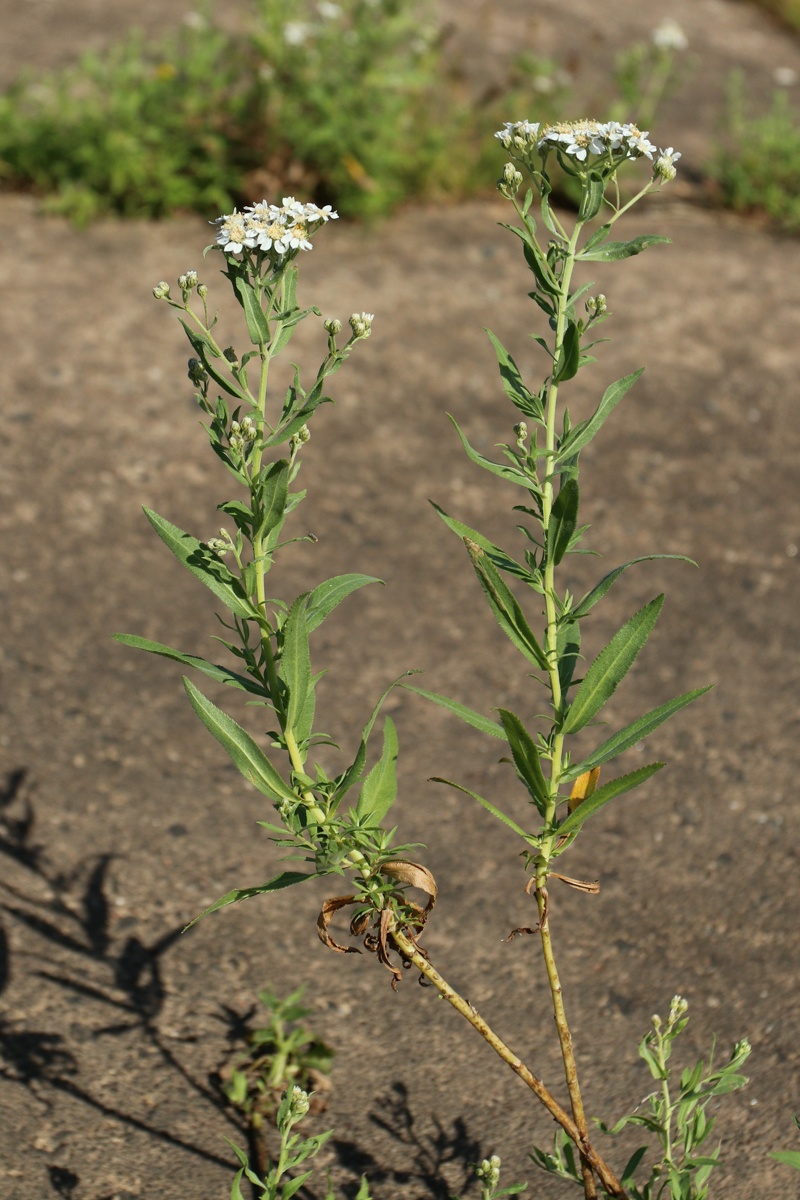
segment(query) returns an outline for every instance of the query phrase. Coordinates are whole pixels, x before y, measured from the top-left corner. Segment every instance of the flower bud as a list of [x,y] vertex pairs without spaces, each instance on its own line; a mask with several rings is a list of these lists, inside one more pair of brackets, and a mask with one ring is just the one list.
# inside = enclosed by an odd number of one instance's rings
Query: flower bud
[[194,289],[198,284],[198,276],[196,270],[190,270],[179,277],[178,283],[183,293],[187,293]]
[[675,152],[671,146],[666,149],[661,151],[654,163],[653,170],[653,178],[668,182],[674,179],[677,173],[674,164],[681,156],[680,152]]
[[289,1098],[289,1103],[291,1116],[296,1120],[298,1120],[305,1116],[309,1109],[309,1098],[307,1093],[297,1085],[293,1085]]
[[522,421],[514,425],[514,432],[516,437],[517,445],[522,449],[528,436],[528,430],[526,422]]
[[156,299],[168,299],[170,295],[170,288],[168,283],[164,281],[160,281],[153,289],[153,294]]
[[508,162],[504,165],[503,172],[503,176],[498,182],[497,186],[502,195],[510,199],[514,197],[522,185],[523,180],[523,176],[515,167],[513,163]]
[[205,368],[200,360],[196,358],[190,358],[187,365],[188,369],[187,373],[190,380],[195,386],[203,386],[207,381],[208,377]]
[[208,291],[208,286],[203,283],[198,284],[197,291],[200,298],[204,300],[207,295]]
[[585,303],[586,311],[593,317],[607,314],[607,303],[606,296],[601,293],[594,297],[589,297]]
[[353,313],[349,319],[349,323],[352,331],[356,338],[362,339],[370,336],[374,314],[363,312],[361,314]]
[[324,328],[329,335],[335,336],[342,331],[342,322],[335,318],[326,318],[323,323]]

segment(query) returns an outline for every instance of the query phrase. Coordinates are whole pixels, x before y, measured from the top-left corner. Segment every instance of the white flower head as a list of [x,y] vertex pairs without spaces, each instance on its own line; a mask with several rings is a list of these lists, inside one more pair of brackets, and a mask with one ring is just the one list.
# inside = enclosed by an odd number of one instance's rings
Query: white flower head
[[674,150],[673,147],[669,147],[658,151],[658,156],[655,160],[653,170],[654,176],[668,182],[675,178],[677,172],[674,164],[681,158],[681,153]]
[[651,36],[652,43],[660,49],[680,52],[688,48],[688,39],[680,26],[674,19],[666,18],[652,31]]
[[242,214],[237,211],[220,217],[214,222],[218,227],[216,239],[218,246],[227,253],[239,253],[246,249],[269,253],[274,260],[291,252],[306,251],[313,249],[308,227],[314,223],[324,224],[339,217],[329,204],[321,208],[314,203],[305,204],[288,195],[279,206],[265,199],[246,207]]
[[289,21],[283,28],[283,38],[287,45],[294,46],[302,46],[309,38],[313,32],[313,27],[309,22],[295,21]]

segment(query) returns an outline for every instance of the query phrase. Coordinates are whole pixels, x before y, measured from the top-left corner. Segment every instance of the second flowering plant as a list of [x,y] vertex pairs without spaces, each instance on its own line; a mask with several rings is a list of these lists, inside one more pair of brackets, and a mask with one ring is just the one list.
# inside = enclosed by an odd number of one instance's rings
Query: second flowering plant
[[[281,869],[260,884],[230,889],[207,912],[321,876],[347,876],[348,890],[325,900],[316,923],[321,942],[338,953],[373,952],[396,984],[411,967],[481,1035],[546,1108],[558,1128],[553,1152],[533,1151],[537,1165],[578,1185],[587,1200],[602,1196],[702,1200],[717,1156],[698,1151],[712,1129],[704,1110],[712,1098],[745,1082],[738,1070],[750,1048],[739,1042],[722,1068],[702,1064],[670,1083],[670,1045],[686,1024],[683,1002],[676,998],[665,1026],[658,1018],[639,1048],[660,1088],[645,1117],[635,1114],[608,1131],[630,1124],[646,1127],[657,1147],[646,1180],[637,1183],[648,1149],[644,1146],[616,1173],[589,1132],[554,947],[552,888],[556,882],[591,894],[598,885],[564,875],[559,862],[597,812],[615,798],[647,782],[664,765],[660,760],[600,782],[601,770],[707,691],[703,686],[666,701],[578,754],[573,738],[592,729],[653,630],[665,597],[659,595],[630,617],[591,661],[584,656],[582,632],[590,615],[624,571],[654,554],[616,565],[579,598],[561,580],[571,555],[585,552],[579,515],[581,455],[640,377],[641,369],[612,382],[587,418],[573,423],[562,394],[593,358],[597,327],[609,317],[607,298],[589,281],[574,284],[576,269],[624,260],[668,239],[648,234],[614,241],[612,227],[638,201],[674,178],[679,153],[658,147],[636,125],[586,120],[545,125],[527,121],[509,123],[496,135],[510,156],[498,186],[515,213],[509,229],[520,241],[543,326],[533,337],[544,355],[544,379],[529,387],[508,349],[490,332],[504,392],[516,410],[512,436],[498,461],[481,454],[455,426],[470,461],[518,488],[522,553],[513,554],[441,509],[443,522],[462,540],[491,613],[519,654],[536,708],[545,710],[531,729],[513,710],[498,707],[499,721],[462,702],[399,680],[391,681],[369,714],[343,770],[331,777],[314,758],[315,747],[335,744],[316,727],[311,635],[349,593],[375,580],[349,573],[310,585],[295,598],[278,599],[268,578],[286,541],[309,539],[286,530],[286,522],[306,494],[297,484],[313,419],[328,399],[325,383],[371,330],[372,313],[353,313],[345,342],[339,319],[324,319],[325,350],[315,376],[304,384],[297,367],[282,398],[272,395],[269,364],[286,348],[299,322],[321,312],[297,305],[297,259],[337,213],[287,197],[280,205],[263,201],[218,219],[216,245],[247,330],[248,350],[218,344],[206,289],[192,270],[179,279],[180,301],[161,283],[154,293],[176,309],[193,350],[188,369],[213,450],[241,490],[218,505],[225,522],[218,535],[202,541],[148,510],[148,520],[178,560],[213,592],[223,608],[224,644],[235,662],[221,665],[130,634],[120,641],[166,657],[244,693],[262,709],[265,724],[254,737],[185,678],[190,704],[242,773],[271,803],[274,813],[260,824],[286,857]],[[438,894],[434,877],[411,845],[398,844],[390,815],[397,798],[398,735],[390,718],[383,719],[381,749],[370,755],[370,738],[386,696],[398,683],[423,696],[502,744],[514,767],[518,795],[498,801],[442,779],[483,806],[519,838],[522,884],[535,905],[535,924],[527,930],[541,945],[564,1072],[564,1102],[437,970],[421,939]],[[553,168],[568,172],[581,186],[579,214],[567,223],[551,205]],[[500,1191],[500,1162],[494,1155],[477,1168],[485,1200],[520,1190],[519,1185]],[[644,160],[649,176],[633,198],[621,201],[617,174]],[[336,941],[332,921],[347,910],[350,941]]]

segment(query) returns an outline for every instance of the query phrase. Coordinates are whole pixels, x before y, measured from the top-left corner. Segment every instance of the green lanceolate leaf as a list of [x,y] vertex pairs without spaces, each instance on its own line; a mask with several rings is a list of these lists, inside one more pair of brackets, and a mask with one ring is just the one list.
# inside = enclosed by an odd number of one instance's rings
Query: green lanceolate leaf
[[579,211],[579,221],[584,222],[592,220],[601,207],[605,190],[606,182],[601,175],[590,174],[589,178],[584,183],[584,188]]
[[529,845],[533,842],[531,837],[510,817],[495,805],[483,797],[467,788],[450,780],[440,777],[432,777],[430,781],[444,784],[473,798],[495,817],[511,829]]
[[525,385],[515,361],[505,349],[500,341],[488,328],[487,333],[496,353],[503,386],[506,394],[518,410],[527,416],[540,421],[544,422],[544,413],[539,396],[531,393]]
[[608,236],[611,228],[610,224],[604,224],[592,233],[584,245],[579,253],[583,254],[596,248],[604,242]]
[[286,686],[288,698],[285,716],[286,730],[294,730],[303,712],[311,682],[311,674],[308,631],[306,621],[306,607],[307,595],[303,594],[294,601],[282,630],[282,642],[279,674]]
[[384,738],[382,756],[366,777],[362,786],[356,810],[358,817],[367,819],[370,825],[379,826],[397,797],[397,771],[396,766],[399,749],[397,736],[394,724],[387,716],[384,723]]
[[259,477],[259,505],[257,535],[263,538],[282,523],[286,513],[289,481],[289,462],[281,459],[270,465]]
[[445,696],[403,683],[402,687],[421,696],[446,709],[470,725],[482,732],[503,739],[504,733],[501,725],[466,706]]
[[596,790],[568,815],[558,827],[559,836],[576,833],[587,819],[602,807],[617,796],[638,786],[644,782],[665,765],[661,762],[656,762],[613,780]]
[[597,585],[587,593],[573,610],[573,617],[578,618],[584,617],[590,610],[609,590],[620,574],[632,565],[642,562],[660,559],[673,559],[686,562],[693,566],[697,566],[695,561],[683,555],[661,554],[640,556],[617,567],[603,577]]
[[392,681],[379,698],[362,733],[356,757],[351,765],[338,779],[336,788],[330,800],[330,809],[331,815],[347,792],[362,776],[366,762],[368,741],[377,717],[388,694],[405,678],[418,672],[408,671]]
[[548,665],[546,656],[530,628],[515,597],[502,579],[486,553],[475,543],[465,537],[465,544],[482,587],[498,623],[511,641],[537,667],[546,670]]
[[568,549],[575,532],[579,502],[579,488],[577,480],[573,478],[563,484],[553,505],[547,530],[547,552],[549,561],[556,566],[560,563]]
[[470,460],[490,472],[509,481],[522,486],[530,490],[536,484],[525,473],[518,468],[493,462],[474,450],[462,432],[454,418],[448,413],[449,418],[454,426],[466,453]]
[[557,652],[558,672],[562,695],[565,698],[571,685],[575,670],[580,657],[581,637],[581,631],[579,623],[573,620],[559,623],[557,634]]
[[191,703],[204,725],[221,744],[244,777],[273,802],[285,799],[296,802],[299,798],[281,776],[254,740],[230,717],[215,706],[185,676],[183,682]]
[[580,364],[580,337],[577,324],[574,320],[569,320],[565,331],[561,348],[553,373],[553,382],[557,384],[567,381],[576,375]]
[[710,685],[686,693],[652,710],[620,730],[604,742],[579,763],[571,766],[562,776],[563,782],[569,782],[584,773],[612,759],[646,737],[676,713],[710,690]]
[[204,917],[226,906],[257,895],[277,891],[315,877],[315,873],[310,874],[286,871],[260,885],[243,889],[233,889],[217,900],[189,923],[183,930],[183,933]]
[[789,1151],[784,1151],[770,1152],[769,1156],[781,1163],[800,1170],[800,1151],[791,1150]]
[[643,235],[626,242],[607,242],[590,250],[585,249],[576,255],[577,261],[593,261],[604,262],[621,260],[638,254],[648,247],[659,244],[669,244],[672,239],[654,235]]
[[429,502],[448,527],[462,539],[468,538],[483,549],[497,568],[528,582],[532,578],[529,570],[518,563],[505,551],[494,544],[481,534],[470,527],[445,513],[434,501]]
[[344,598],[357,589],[372,583],[384,583],[380,579],[361,574],[345,574],[327,579],[311,591],[307,600],[306,622],[309,633],[313,632],[338,605]]
[[563,727],[564,734],[578,732],[601,710],[633,663],[654,627],[664,600],[663,593],[638,611],[614,636],[589,667],[569,709]]
[[542,771],[538,749],[530,735],[518,717],[510,711],[500,708],[498,710],[506,737],[510,746],[514,763],[540,814],[545,817],[550,798],[550,789]]
[[555,463],[574,456],[592,440],[612,411],[642,374],[644,367],[612,383],[604,394],[592,417],[574,427],[559,447]]
[[183,319],[179,318],[189,341],[210,377],[227,393],[251,406],[253,402],[245,389],[237,384],[231,377],[229,373],[219,370],[214,360],[225,361],[222,357],[210,338],[204,331],[191,328]]
[[115,634],[113,639],[121,644],[156,654],[196,669],[215,680],[262,697],[265,690],[255,681],[246,676],[240,675],[220,666],[208,662],[200,657],[183,653],[167,646],[136,635],[122,634]]
[[179,561],[209,588],[235,615],[257,621],[258,614],[240,583],[219,558],[206,548],[196,539],[145,507],[144,513],[157,533]]
[[234,284],[237,295],[243,309],[250,339],[253,345],[263,346],[269,342],[269,325],[258,296],[253,286],[249,283],[244,275],[237,275]]

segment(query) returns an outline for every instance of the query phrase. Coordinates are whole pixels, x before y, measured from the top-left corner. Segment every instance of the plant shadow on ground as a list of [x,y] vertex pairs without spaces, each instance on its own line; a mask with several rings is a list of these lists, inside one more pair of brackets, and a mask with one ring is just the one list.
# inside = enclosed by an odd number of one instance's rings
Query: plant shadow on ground
[[[144,1037],[168,1070],[177,1074],[230,1125],[235,1136],[249,1140],[253,1135],[220,1093],[220,1071],[210,1073],[207,1083],[197,1078],[166,1043],[158,1024],[168,993],[161,963],[182,932],[173,927],[149,946],[133,934],[114,938],[107,876],[115,856],[107,853],[93,856],[67,872],[53,869],[43,844],[36,839],[33,788],[28,768],[15,768],[0,783],[0,855],[22,867],[23,885],[0,879],[0,997],[13,976],[10,930],[14,923],[45,944],[41,952],[36,946],[16,953],[35,961],[34,976],[77,998],[106,1007],[112,1019],[87,1030],[89,1039]],[[421,1129],[403,1082],[394,1081],[370,1120],[405,1148],[408,1168],[388,1170],[361,1145],[333,1137],[332,1144],[340,1166],[353,1176],[353,1182],[342,1187],[348,1200],[356,1195],[359,1175],[366,1174],[373,1186],[390,1182],[405,1189],[418,1183],[421,1194],[445,1200],[454,1192],[442,1173],[449,1164],[459,1163],[463,1175],[457,1191],[468,1190],[473,1179],[469,1164],[480,1160],[481,1148],[460,1117],[448,1131],[434,1116],[432,1129]],[[30,1029],[8,1016],[0,1016],[0,1079],[27,1090],[48,1113],[55,1109],[60,1095],[69,1096],[107,1118],[219,1166],[236,1169],[228,1158],[95,1096],[80,1080],[80,1061],[64,1034],[56,1029]],[[220,1048],[220,1060],[243,1048],[253,1010],[242,1014],[225,1005],[217,1017],[225,1027],[225,1042]],[[50,1163],[47,1174],[54,1196],[73,1200],[81,1178],[67,1166]],[[298,1195],[319,1200],[311,1188],[302,1188]]]
[[[0,880],[0,976],[0,995],[11,979],[12,961],[7,929],[9,921],[19,923],[28,933],[45,941],[44,954],[34,949],[19,952],[42,963],[34,975],[77,997],[107,1006],[114,1019],[89,1031],[89,1039],[120,1038],[132,1032],[144,1037],[169,1069],[181,1076],[191,1089],[222,1114],[236,1129],[240,1128],[221,1097],[193,1075],[166,1044],[157,1024],[167,993],[161,969],[162,958],[182,933],[174,927],[149,946],[131,934],[116,945],[111,933],[107,878],[113,855],[95,855],[67,873],[51,869],[43,846],[34,840],[35,814],[27,768],[16,768],[0,783],[0,854],[15,861],[28,876],[28,889]],[[0,1078],[28,1090],[48,1112],[55,1108],[55,1094],[66,1094],[107,1117],[220,1166],[229,1166],[228,1159],[94,1096],[79,1080],[80,1064],[60,1031],[30,1030],[0,1015]],[[49,1179],[56,1195],[70,1197],[80,1181],[70,1169],[50,1164]]]

